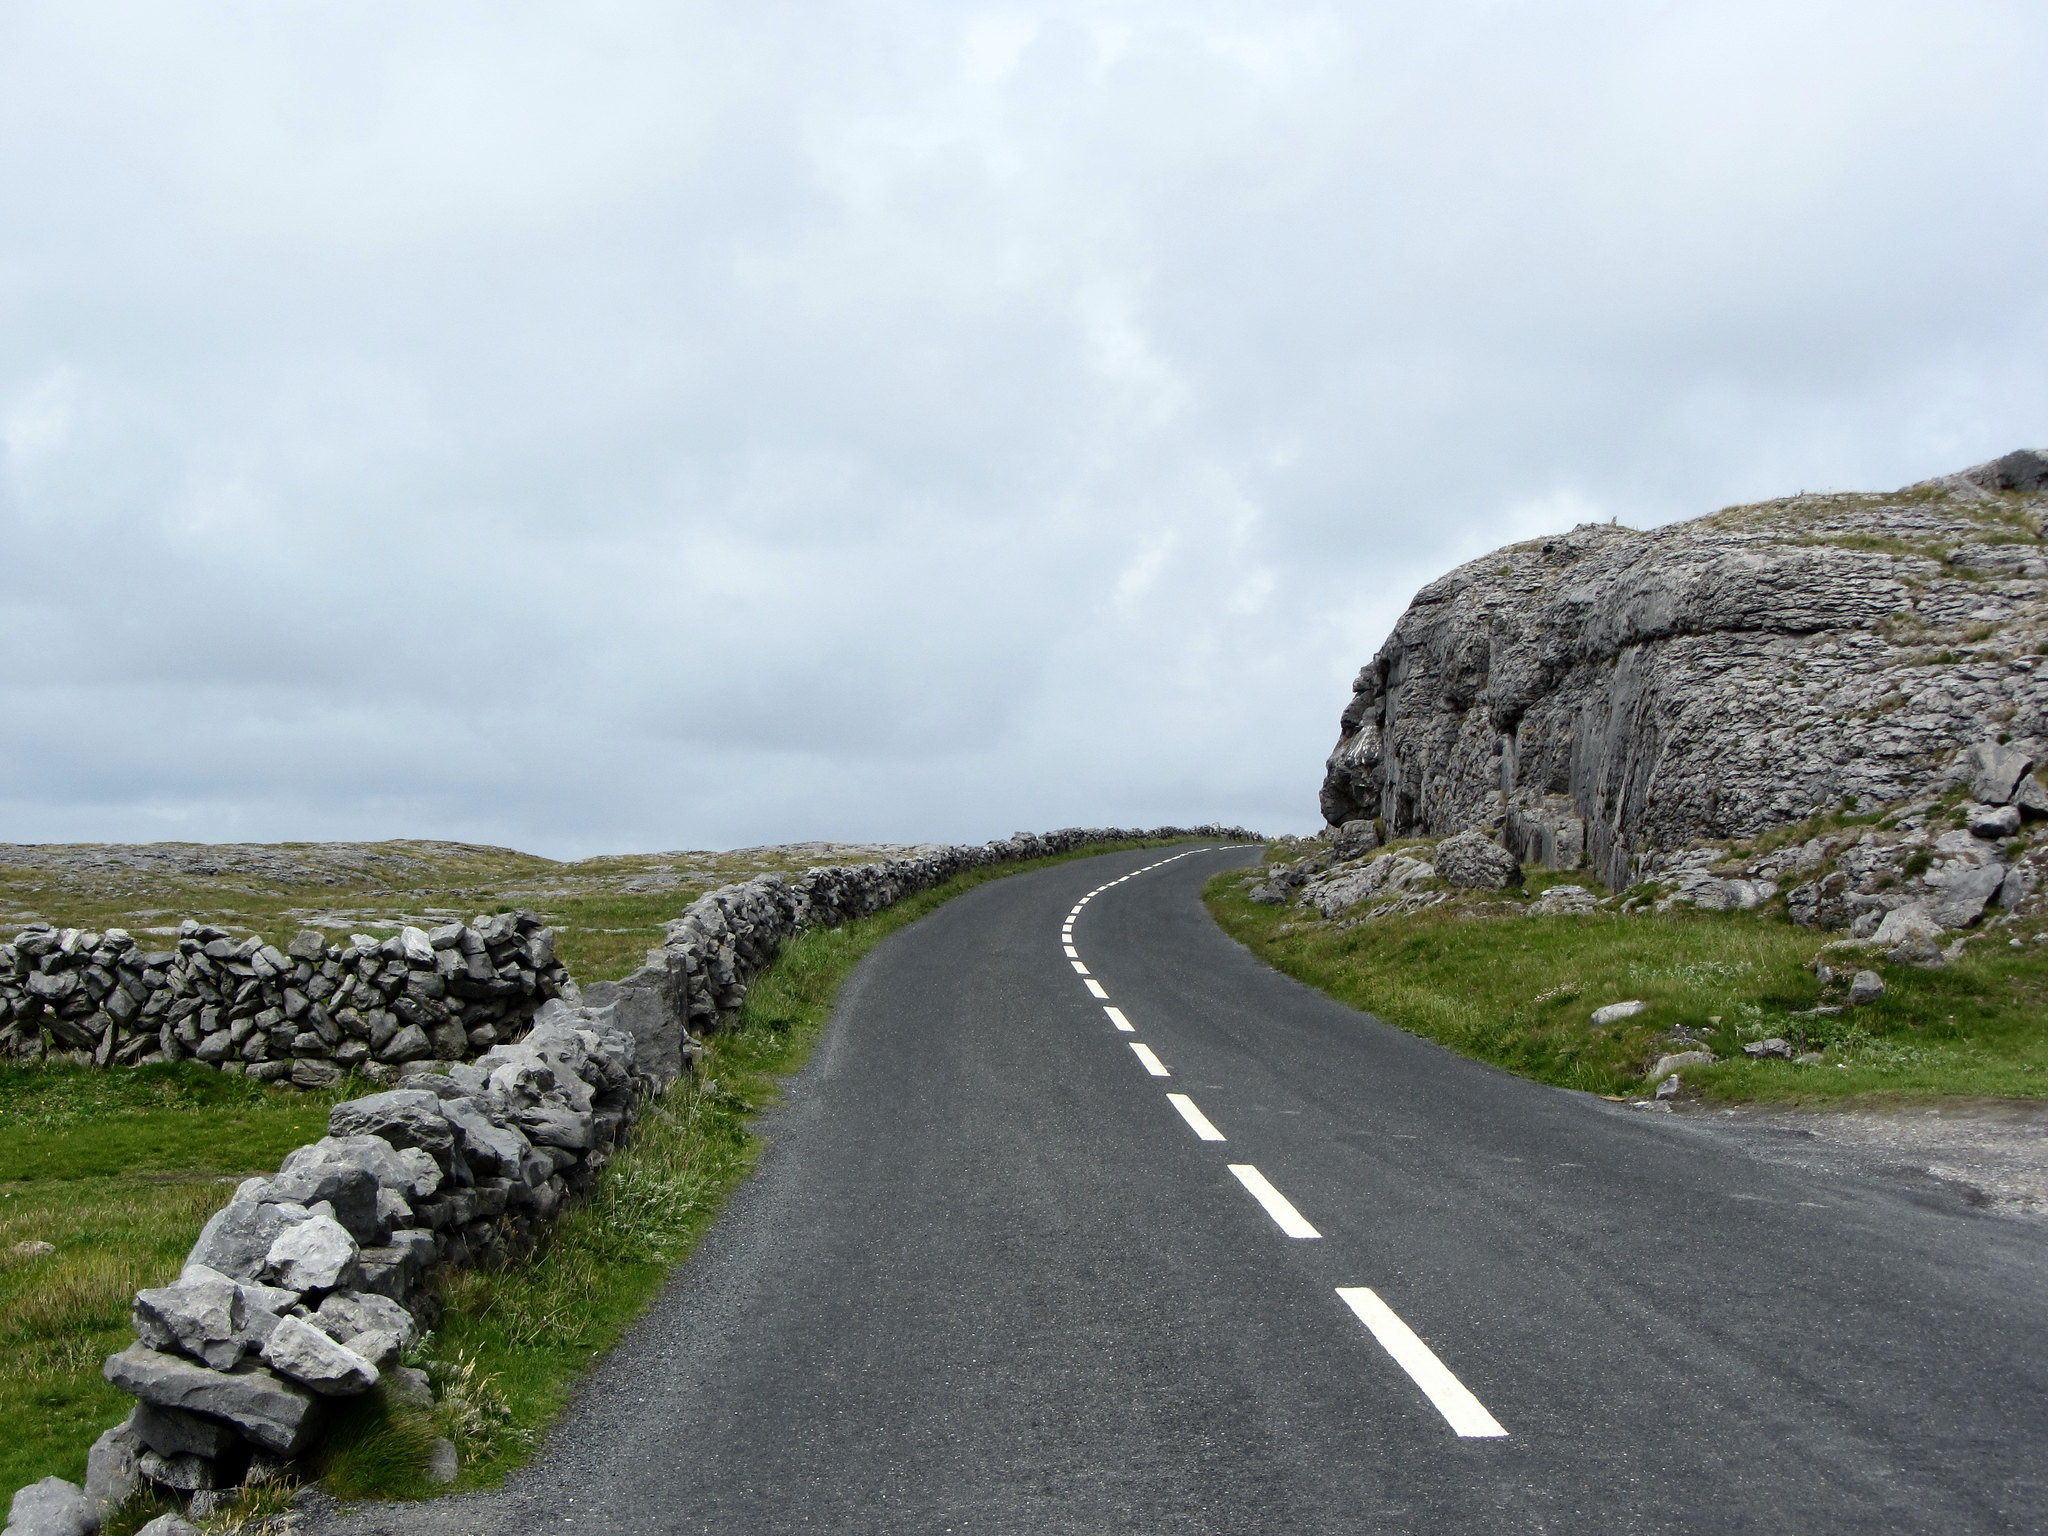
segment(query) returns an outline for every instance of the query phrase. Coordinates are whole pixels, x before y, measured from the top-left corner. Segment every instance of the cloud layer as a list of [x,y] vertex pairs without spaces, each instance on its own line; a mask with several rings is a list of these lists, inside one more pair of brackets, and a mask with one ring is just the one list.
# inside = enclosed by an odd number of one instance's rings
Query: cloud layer
[[0,13],[0,529],[7,551],[0,840],[460,836],[556,854],[835,837],[968,839],[1072,822],[1220,818],[1304,828],[1349,679],[1422,580],[1495,544],[1595,517],[1645,524],[1800,487],[1890,486],[2048,439],[2047,106],[2034,79],[2048,18],[2030,3],[1750,3],[1134,4],[702,6],[25,0]]

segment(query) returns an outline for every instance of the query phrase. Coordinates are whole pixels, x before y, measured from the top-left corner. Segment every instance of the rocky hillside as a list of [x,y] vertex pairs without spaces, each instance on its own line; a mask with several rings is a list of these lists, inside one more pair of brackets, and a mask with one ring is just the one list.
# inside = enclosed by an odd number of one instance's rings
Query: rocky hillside
[[2048,451],[2028,450],[1892,493],[1801,496],[1733,509],[1647,532],[1603,524],[1504,548],[1424,587],[1356,683],[1322,787],[1322,811],[1332,827],[1373,820],[1382,839],[1491,830],[1522,860],[1566,868],[1587,864],[1617,890],[1658,869],[1674,850],[1749,836],[1830,810],[1911,802],[1983,779],[1986,747],[2004,745],[1999,771],[2019,765],[2003,797],[2028,810],[2048,808],[2025,766],[2048,755]]

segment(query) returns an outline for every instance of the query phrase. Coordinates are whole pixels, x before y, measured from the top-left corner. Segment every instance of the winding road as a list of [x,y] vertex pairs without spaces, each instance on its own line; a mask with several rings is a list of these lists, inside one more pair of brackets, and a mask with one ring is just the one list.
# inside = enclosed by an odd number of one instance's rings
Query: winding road
[[2048,1276],[2040,1229],[1896,1186],[1763,1163],[1700,1125],[1522,1081],[1375,1022],[1271,971],[1214,927],[1198,900],[1204,880],[1253,849],[1115,853],[987,883],[896,934],[859,967],[815,1056],[771,1117],[764,1163],[640,1325],[591,1377],[533,1464],[495,1493],[350,1512],[349,1532],[801,1532],[1174,1533],[2039,1532],[2048,1529]]

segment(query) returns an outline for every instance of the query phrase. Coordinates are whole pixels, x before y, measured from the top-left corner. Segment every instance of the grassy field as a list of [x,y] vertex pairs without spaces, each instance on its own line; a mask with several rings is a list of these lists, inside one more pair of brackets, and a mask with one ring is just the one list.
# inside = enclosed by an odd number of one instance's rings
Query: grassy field
[[[1642,1094],[1646,1070],[1659,1054],[1696,1047],[1677,1030],[1696,1037],[1724,1060],[1682,1073],[1687,1091],[1724,1101],[1814,1102],[1947,1096],[2041,1097],[2048,1089],[2048,957],[2017,927],[1977,941],[1944,970],[1886,966],[1867,953],[1833,964],[1880,969],[1889,989],[1878,1001],[1831,1016],[1800,1016],[1805,1010],[1842,1001],[1840,983],[1824,990],[1809,967],[1828,937],[1765,913],[1675,911],[1658,915],[1461,916],[1450,906],[1350,925],[1303,920],[1296,910],[1250,903],[1242,871],[1212,879],[1205,898],[1217,922],[1274,967],[1338,999],[1466,1054],[1542,1081],[1605,1094]],[[1741,1054],[1743,1044],[1774,1036],[1824,1056],[1818,1065],[1753,1060]],[[1603,1029],[1588,1022],[1595,1007],[1632,998],[1648,1004],[1644,1013]],[[1565,879],[1584,884],[1584,876],[1533,877],[1532,888]]]
[[322,929],[332,941],[358,931],[382,939],[407,922],[425,926],[516,907],[534,910],[558,930],[557,952],[580,982],[615,979],[633,970],[692,899],[718,886],[770,873],[795,875],[817,864],[861,862],[891,856],[896,848],[814,843],[752,849],[600,857],[565,863],[504,849],[452,843],[414,841],[365,844],[200,845],[0,847],[0,938],[30,919],[99,930],[112,926],[165,938],[188,916],[241,935],[255,933],[282,947],[301,928]]
[[[173,1279],[199,1229],[242,1177],[272,1170],[289,1150],[324,1133],[329,1094],[298,1093],[183,1064],[97,1071],[65,1065],[0,1068],[0,1360],[0,1494],[52,1472],[75,1480],[83,1474],[86,1449],[99,1432],[123,1416],[132,1403],[98,1376],[104,1356],[130,1343],[129,1303],[135,1289]],[[54,1253],[23,1252],[23,1244],[50,1244]]]
[[[341,1497],[423,1496],[425,1458],[435,1436],[453,1439],[463,1450],[459,1489],[490,1484],[527,1456],[579,1377],[644,1309],[751,1167],[761,1144],[748,1123],[810,1052],[846,974],[880,940],[959,893],[988,880],[1105,851],[1103,847],[1057,858],[972,871],[864,921],[800,936],[755,983],[736,1026],[715,1036],[696,1071],[647,1108],[628,1148],[605,1171],[592,1198],[566,1215],[539,1254],[519,1266],[449,1276],[443,1322],[413,1353],[438,1384],[433,1409],[406,1408],[377,1394],[356,1401],[309,1471]],[[130,1401],[98,1378],[103,1357],[129,1342],[128,1303],[134,1289],[173,1277],[198,1229],[243,1176],[272,1170],[287,1151],[324,1133],[328,1103],[360,1088],[315,1095],[264,1086],[185,1064],[99,1071],[68,1066],[0,1068],[0,1221],[0,1248],[42,1240],[57,1250],[43,1257],[0,1253],[0,1493],[50,1473],[79,1478],[91,1440],[126,1411]],[[155,1511],[136,1507],[108,1527],[117,1536]],[[277,1502],[278,1489],[254,1494],[251,1510]],[[681,907],[673,892],[664,897],[663,921]]]

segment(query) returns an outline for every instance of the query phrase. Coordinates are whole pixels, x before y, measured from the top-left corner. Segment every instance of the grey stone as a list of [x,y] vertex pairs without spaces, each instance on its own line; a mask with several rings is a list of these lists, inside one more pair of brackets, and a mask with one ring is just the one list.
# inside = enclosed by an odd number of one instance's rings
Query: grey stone
[[360,1244],[378,1244],[388,1235],[388,1227],[380,1217],[378,1198],[381,1184],[377,1173],[363,1166],[360,1159],[326,1156],[302,1147],[289,1156],[280,1172],[269,1181],[269,1190],[257,1198],[311,1208],[324,1201],[333,1209],[334,1217]]
[[244,1351],[245,1306],[240,1288],[228,1277],[187,1276],[168,1287],[141,1290],[136,1293],[130,1311],[137,1336],[154,1349],[181,1352],[218,1370],[235,1364]]
[[360,1247],[345,1227],[330,1217],[315,1216],[286,1230],[275,1241],[267,1254],[264,1269],[283,1287],[302,1293],[329,1290],[346,1284],[355,1272]]
[[433,1400],[430,1381],[425,1371],[417,1368],[400,1366],[389,1372],[385,1379],[387,1392],[399,1401],[422,1407],[431,1407]]
[[1579,885],[1566,884],[1548,887],[1538,895],[1532,905],[1531,910],[1542,915],[1585,915],[1598,910],[1598,901],[1588,889]]
[[314,1326],[293,1316],[281,1319],[264,1347],[264,1358],[277,1372],[327,1396],[352,1396],[368,1390],[379,1379],[376,1365]]
[[1755,1059],[1778,1059],[1791,1060],[1795,1053],[1790,1041],[1775,1037],[1743,1045],[1743,1049],[1746,1054]]
[[342,1102],[330,1109],[329,1134],[338,1137],[377,1135],[396,1149],[419,1148],[444,1165],[454,1145],[455,1133],[441,1110],[438,1096],[425,1090],[401,1088]]
[[1988,840],[2000,840],[2010,838],[2018,832],[2021,824],[2021,812],[2017,806],[2010,804],[1994,806],[1972,804],[1968,809],[1968,829],[1973,836]]
[[1944,932],[1944,926],[1926,907],[1918,903],[1907,903],[1885,913],[1869,935],[1878,945],[1892,946],[1914,936],[1933,938]]
[[221,1373],[174,1355],[156,1352],[140,1342],[109,1358],[103,1372],[110,1383],[152,1405],[212,1415],[231,1423],[249,1441],[282,1455],[294,1455],[307,1444],[316,1426],[317,1400],[313,1393],[247,1360]]
[[199,1529],[176,1514],[167,1513],[153,1519],[138,1529],[135,1536],[200,1536]]
[[164,1456],[193,1455],[217,1458],[227,1453],[240,1440],[234,1430],[223,1421],[206,1415],[139,1402],[129,1421],[142,1444]]
[[2006,870],[2000,863],[1981,866],[1955,866],[1930,870],[1924,878],[1937,893],[1928,905],[1930,913],[1945,929],[1965,927],[1976,921],[1990,900],[1997,895],[2006,877]]
[[400,1063],[432,1057],[434,1050],[433,1043],[418,1025],[408,1023],[394,1033],[377,1054],[380,1060],[390,1063]]
[[343,1344],[351,1344],[360,1335],[375,1331],[387,1333],[398,1339],[402,1347],[415,1341],[419,1329],[412,1315],[394,1300],[380,1295],[349,1291],[338,1291],[324,1298],[311,1320],[331,1337]]
[[1689,1050],[1660,1056],[1651,1069],[1649,1077],[1660,1080],[1688,1067],[1711,1065],[1719,1059],[1713,1052],[1704,1050]]
[[1591,1013],[1589,1023],[1596,1027],[1603,1027],[1638,1015],[1646,1010],[1647,1004],[1640,1000],[1625,1000],[1601,1007]]
[[139,1478],[138,1459],[146,1448],[134,1423],[135,1413],[128,1419],[102,1433],[89,1451],[84,1488],[88,1508],[98,1520],[124,1504],[135,1491]]
[[293,959],[310,961],[317,963],[326,957],[326,944],[324,935],[315,930],[300,930],[289,943],[286,952]]
[[167,1456],[148,1450],[139,1459],[139,1471],[149,1482],[180,1492],[189,1493],[215,1488],[217,1484],[214,1465],[207,1457],[189,1454]]
[[297,1087],[313,1090],[327,1089],[339,1085],[345,1075],[341,1068],[329,1062],[301,1057],[293,1062],[290,1073],[291,1080]]
[[46,1477],[17,1491],[11,1502],[5,1536],[90,1536],[97,1530],[99,1521],[79,1486],[54,1476]]
[[1330,851],[1333,858],[1339,861],[1354,860],[1373,853],[1381,846],[1375,822],[1360,819],[1347,822],[1337,828],[1330,842]]
[[1852,977],[1848,993],[1848,1000],[1853,1005],[1861,1005],[1874,1001],[1885,994],[1886,986],[1881,974],[1870,970],[1860,970]]
[[1891,963],[1908,965],[1923,969],[1935,969],[1945,967],[1946,961],[1942,949],[1934,943],[1932,938],[1922,933],[1913,933],[1888,949],[1886,957]]
[[472,1097],[445,1099],[440,1108],[456,1129],[463,1154],[474,1171],[484,1176],[494,1173],[516,1174],[530,1148],[529,1138],[512,1126],[496,1124],[483,1112]]
[[1682,1080],[1674,1072],[1658,1083],[1655,1090],[1654,1097],[1659,1100],[1667,1100],[1676,1096],[1680,1090]]
[[1436,868],[1429,863],[1399,852],[1380,854],[1362,867],[1343,867],[1308,881],[1298,899],[1300,903],[1330,919],[1369,899],[1412,891],[1436,876]]
[[264,1280],[263,1266],[273,1244],[286,1230],[311,1219],[311,1213],[304,1208],[281,1204],[238,1201],[230,1204],[210,1218],[190,1252],[187,1265],[201,1265],[238,1280]]
[[459,1457],[456,1447],[445,1438],[436,1438],[430,1447],[425,1473],[428,1482],[438,1486],[447,1486],[455,1481],[459,1471]]
[[1511,853],[1478,831],[1465,831],[1443,839],[1435,848],[1433,859],[1437,875],[1454,889],[1498,890],[1522,884],[1523,876],[1520,864]]
[[2011,803],[2019,784],[2033,764],[2030,756],[2009,746],[1992,743],[1977,743],[1966,753],[1965,758],[1972,798],[1987,805],[2007,805]]

